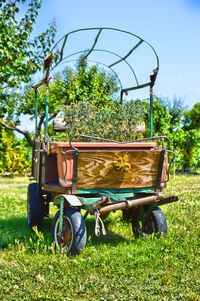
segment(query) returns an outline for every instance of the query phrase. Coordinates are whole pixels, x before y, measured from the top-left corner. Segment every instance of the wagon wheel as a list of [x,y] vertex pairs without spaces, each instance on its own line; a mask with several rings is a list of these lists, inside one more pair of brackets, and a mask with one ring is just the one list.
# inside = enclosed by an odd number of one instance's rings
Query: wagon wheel
[[122,218],[124,222],[131,222],[136,210],[138,209],[136,208],[130,208],[128,209],[123,209],[122,212]]
[[152,209],[148,206],[146,206],[142,209],[144,210],[142,218],[140,216],[139,208],[135,211],[131,221],[132,225],[132,230],[135,237],[144,236],[155,233],[160,234],[166,234],[167,232],[167,224],[166,219],[163,212],[160,207],[156,206],[153,206]]
[[32,229],[32,228],[36,226],[40,231],[42,229],[43,221],[43,198],[41,188],[39,184],[40,183],[30,183],[28,187],[27,198],[27,223],[28,227]]
[[66,207],[64,210],[63,222],[63,226],[62,233],[59,233],[60,210],[57,211],[52,222],[52,238],[56,245],[56,246],[62,253],[75,255],[81,253],[81,252],[84,248],[86,244],[86,236],[87,238],[85,222],[80,212],[74,208],[70,207]]

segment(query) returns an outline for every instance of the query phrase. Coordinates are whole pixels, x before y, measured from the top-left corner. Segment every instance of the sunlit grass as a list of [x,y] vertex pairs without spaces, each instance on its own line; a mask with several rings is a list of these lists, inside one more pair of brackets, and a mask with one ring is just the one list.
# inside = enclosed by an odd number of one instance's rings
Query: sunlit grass
[[54,251],[50,236],[50,229],[52,216],[56,209],[53,205],[51,209],[51,217],[45,220],[44,233],[32,232],[26,226],[26,195],[27,187],[1,187],[0,206],[0,300],[74,300],[127,301],[138,300],[151,301],[165,300],[200,301],[200,268],[200,230],[199,226],[200,214],[199,206],[200,196],[200,177],[177,176],[172,178],[165,191],[165,195],[179,195],[179,202],[162,206],[168,222],[168,235],[159,239],[153,235],[143,239],[135,239],[132,234],[130,224],[124,223],[120,212],[110,214],[105,223],[107,236],[94,237],[94,220],[91,216],[86,221],[88,233],[87,246],[81,255],[76,257],[65,257]]
[[0,185],[3,184],[21,184],[28,183],[29,181],[29,177],[27,176],[12,176],[14,177],[6,176],[0,176]]

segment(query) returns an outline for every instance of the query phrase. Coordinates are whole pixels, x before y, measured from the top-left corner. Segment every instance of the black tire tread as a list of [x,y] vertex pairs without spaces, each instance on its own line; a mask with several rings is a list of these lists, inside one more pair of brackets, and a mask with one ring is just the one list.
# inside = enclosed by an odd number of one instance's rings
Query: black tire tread
[[[73,239],[72,244],[70,248],[67,253],[71,254],[72,255],[77,255],[81,253],[84,248],[86,244],[87,234],[85,223],[85,221],[81,214],[76,208],[70,207],[65,207],[64,210],[64,216],[66,216],[70,221],[72,225],[73,229]],[[51,230],[52,240],[55,241],[54,233],[56,224],[59,219],[60,214],[60,210],[58,210],[55,215],[52,222]]]
[[[138,209],[132,217],[132,228],[133,234],[137,237],[142,236],[146,236],[146,234],[150,234],[154,233],[161,234],[167,234],[167,224],[165,216],[162,210],[159,206],[153,206],[152,210],[149,215],[148,218],[148,219],[143,225],[142,230],[140,226],[139,227],[138,212],[139,212]],[[152,224],[149,229],[148,223],[150,219],[154,223]],[[146,207],[146,213],[148,209]]]
[[167,224],[165,216],[162,210],[159,206],[154,206],[153,211],[152,209],[152,213],[154,217],[154,218],[156,221],[156,233],[160,233],[165,234],[167,233]]
[[30,183],[28,187],[27,200],[27,223],[28,227],[32,229],[32,228],[36,226],[39,229],[37,230],[41,230],[43,225],[43,201],[41,189],[39,183],[37,183],[33,182],[35,183]]

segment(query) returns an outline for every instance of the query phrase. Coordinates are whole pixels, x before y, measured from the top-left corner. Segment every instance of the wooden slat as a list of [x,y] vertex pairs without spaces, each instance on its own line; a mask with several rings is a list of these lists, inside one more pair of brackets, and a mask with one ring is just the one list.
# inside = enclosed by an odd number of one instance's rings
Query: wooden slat
[[52,142],[51,145],[51,149],[54,153],[55,150],[57,152],[59,148],[61,148],[66,151],[67,150],[71,149],[74,147],[81,151],[82,150],[91,150],[114,149],[112,150],[121,149],[121,150],[128,149],[149,149],[157,147],[155,142],[139,142],[125,143],[105,142],[72,142],[71,144],[68,142]]
[[57,182],[58,180],[57,163],[57,156],[54,154],[49,154],[46,156],[45,165],[45,182],[46,184],[49,183]]
[[89,188],[87,189],[96,188],[128,188],[151,187],[156,185],[160,152],[159,150],[146,150],[124,151],[105,151],[96,151],[79,152],[78,161],[78,171],[77,188]]
[[69,187],[63,187],[59,184],[55,183],[51,183],[47,184],[44,184],[43,186],[45,191],[52,192],[59,194],[63,193],[70,194],[71,192],[71,186]]

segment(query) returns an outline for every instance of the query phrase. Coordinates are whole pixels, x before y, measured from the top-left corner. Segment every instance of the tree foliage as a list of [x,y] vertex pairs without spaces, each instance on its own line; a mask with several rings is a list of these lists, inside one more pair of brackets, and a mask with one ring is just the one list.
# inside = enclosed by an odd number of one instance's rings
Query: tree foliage
[[17,88],[21,88],[22,84],[30,81],[32,75],[41,68],[43,58],[49,51],[54,39],[56,27],[54,23],[51,24],[47,30],[36,37],[33,37],[33,30],[41,5],[41,0],[0,0],[0,82],[0,123],[3,127],[20,131],[18,127],[20,120],[19,122],[20,111],[18,110],[20,106],[19,103],[21,101]]
[[[97,107],[103,107],[112,103],[118,89],[115,78],[109,74],[95,66],[88,67],[86,60],[84,63],[80,63],[81,59],[80,58],[75,69],[66,68],[61,72],[56,74],[49,85],[49,122],[58,115],[63,108],[63,105],[68,105],[83,102],[87,102]],[[20,98],[20,102],[16,102],[15,109],[16,115],[15,113],[16,123],[21,113],[32,118],[34,115],[34,91],[28,86]],[[42,86],[39,91],[38,96],[38,107],[39,119],[37,132],[41,132],[43,123],[45,122],[45,99],[46,87]]]
[[196,103],[191,110],[188,110],[184,112],[184,127],[186,130],[195,129],[200,130],[200,103]]
[[[47,54],[54,39],[55,31],[55,24],[53,24],[42,34],[36,37],[32,37],[33,28],[41,6],[41,0],[33,0],[27,1],[23,0],[9,1],[1,0],[0,5],[1,8],[0,15],[0,82],[1,88],[15,87],[20,85],[23,82],[29,82],[31,74],[34,74],[41,66],[41,59]],[[19,16],[21,9],[20,3],[27,2],[28,8],[21,18]]]
[[75,71],[68,69],[64,72],[63,83],[65,88],[67,101],[71,103],[72,102],[87,101],[97,106],[104,106],[113,101],[118,90],[116,79],[113,75],[102,70],[95,65],[89,67],[87,61],[81,57],[80,57],[77,63],[76,69]]
[[30,171],[30,149],[29,149],[26,141],[21,139],[16,138],[13,132],[2,129],[0,132],[0,174],[4,174],[6,173],[11,175],[16,174],[20,174],[18,175],[29,173]]
[[154,103],[154,125],[155,135],[165,135],[169,137],[171,141],[171,148],[175,151],[176,155],[176,168],[180,170],[196,169],[194,170],[200,169],[200,107],[200,103],[196,103],[191,110],[186,110],[183,100],[175,98],[171,101],[167,99],[163,99],[156,97]]

